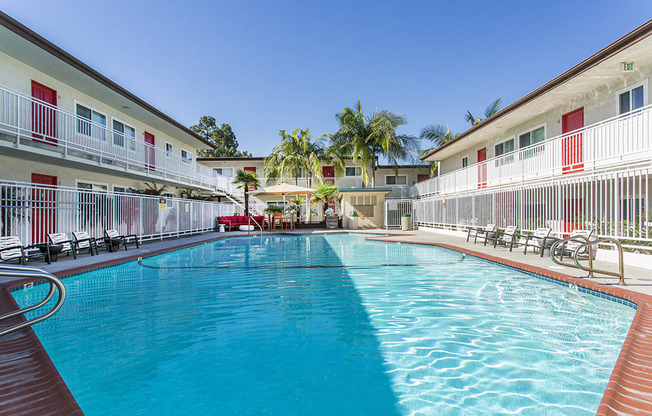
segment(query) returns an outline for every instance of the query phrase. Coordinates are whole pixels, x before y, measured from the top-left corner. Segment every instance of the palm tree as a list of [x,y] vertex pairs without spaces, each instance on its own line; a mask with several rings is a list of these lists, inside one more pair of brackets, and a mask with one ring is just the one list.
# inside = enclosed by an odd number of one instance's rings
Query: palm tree
[[311,138],[309,129],[303,130],[299,129],[295,129],[291,134],[284,130],[279,131],[280,142],[274,147],[270,156],[265,158],[263,171],[268,179],[282,178],[288,175],[295,180],[295,184],[298,185],[298,178],[302,172],[307,174],[309,181],[309,187],[312,183],[312,177],[322,178],[321,165],[321,161],[324,159],[325,153],[323,142],[323,135],[314,140]]
[[379,156],[385,157],[392,164],[398,166],[399,161],[405,160],[411,157],[413,151],[416,147],[416,141],[414,137],[407,135],[399,135],[396,131],[398,127],[407,124],[406,118],[401,115],[384,110],[377,111],[369,116],[365,116],[362,107],[360,99],[352,108],[346,107],[336,117],[339,124],[339,130],[331,136],[331,144],[329,154],[352,158],[355,164],[360,159],[363,169],[363,179],[366,186],[369,181],[367,171],[372,170],[371,186],[375,187],[375,172]]
[[311,197],[310,201],[313,207],[319,202],[324,203],[324,208],[329,202],[337,200],[339,191],[339,187],[331,182],[320,182],[315,189],[315,193]]
[[238,185],[238,187],[243,189],[244,193],[245,212],[245,216],[249,216],[249,193],[250,188],[257,189],[260,185],[256,172],[252,172],[248,171],[238,170],[235,175],[234,179],[232,183]]
[[[448,125],[445,127],[440,124],[435,124],[424,127],[420,132],[419,139],[431,141],[433,145],[430,147],[421,151],[420,154],[422,156],[446,143],[452,141],[457,135],[456,133],[452,133]],[[437,162],[430,162],[430,175],[432,178],[435,174],[437,169]]]
[[500,109],[501,98],[498,98],[489,105],[485,110],[484,114],[484,118],[477,118],[472,115],[468,109],[465,117],[465,121],[470,122],[473,127],[486,119],[497,113]]

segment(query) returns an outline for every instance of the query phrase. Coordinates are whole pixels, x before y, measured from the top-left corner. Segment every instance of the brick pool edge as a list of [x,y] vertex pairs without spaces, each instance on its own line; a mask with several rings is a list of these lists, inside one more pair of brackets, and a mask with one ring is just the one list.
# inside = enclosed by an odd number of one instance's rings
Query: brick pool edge
[[[604,286],[585,279],[572,277],[564,274],[452,245],[441,243],[395,239],[402,235],[391,236],[369,236],[368,240],[385,242],[439,246],[528,272],[547,277],[627,300],[636,304],[638,308],[620,352],[597,412],[596,416],[627,415],[652,415],[652,296],[626,291],[619,287]],[[6,336],[0,343],[0,402],[10,400],[12,404],[1,406],[0,415],[25,416],[67,415],[82,416],[82,411],[32,329],[28,328]],[[79,274],[173,251],[229,238],[247,236],[231,236],[227,235],[159,250],[145,254],[139,254],[92,265],[64,270],[54,274],[61,278],[73,277]],[[20,279],[15,281],[3,282],[0,286],[0,314],[19,308],[10,292],[36,279]],[[8,320],[0,328],[24,321],[22,316]],[[282,232],[265,234],[287,234]]]

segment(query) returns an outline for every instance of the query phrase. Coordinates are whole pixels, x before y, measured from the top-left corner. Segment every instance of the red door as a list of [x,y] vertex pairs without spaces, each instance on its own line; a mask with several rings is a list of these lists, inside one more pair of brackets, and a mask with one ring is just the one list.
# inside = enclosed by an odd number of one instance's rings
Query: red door
[[[257,171],[256,167],[245,167],[242,169],[246,172],[251,172],[256,173]],[[256,189],[250,185],[248,188],[248,191],[252,191]]]
[[151,170],[155,170],[155,137],[152,133],[144,132],[144,139],[147,144],[149,144],[145,146],[145,161],[147,169]]
[[486,148],[484,148],[477,151],[478,171],[478,188],[485,188],[487,185],[487,164],[481,162],[485,162],[487,157]]
[[[583,171],[583,136],[581,132],[563,138],[562,147],[562,174]],[[583,114],[583,107],[566,114],[562,115],[562,135],[584,127]]]
[[431,177],[430,176],[429,174],[418,174],[417,177],[417,183],[420,182],[427,180]]
[[326,182],[334,183],[334,170],[333,166],[322,166],[322,174]]
[[32,173],[32,183],[40,185],[34,188],[32,198],[33,200],[31,205],[32,211],[32,243],[46,242],[47,238],[47,234],[55,232],[57,228],[56,205],[56,190],[51,188],[57,185],[57,177],[48,175],[36,174]]
[[32,101],[32,129],[34,133],[33,137],[50,144],[57,144],[56,133],[56,112],[54,108],[57,104],[57,92],[54,90],[37,82],[32,81],[32,97],[39,101]]

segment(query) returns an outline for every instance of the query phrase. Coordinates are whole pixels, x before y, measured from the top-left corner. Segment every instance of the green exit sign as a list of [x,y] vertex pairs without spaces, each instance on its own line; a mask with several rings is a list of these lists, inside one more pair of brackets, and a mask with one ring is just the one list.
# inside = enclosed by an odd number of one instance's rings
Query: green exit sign
[[633,71],[634,69],[634,63],[632,62],[622,62],[621,65],[621,71]]

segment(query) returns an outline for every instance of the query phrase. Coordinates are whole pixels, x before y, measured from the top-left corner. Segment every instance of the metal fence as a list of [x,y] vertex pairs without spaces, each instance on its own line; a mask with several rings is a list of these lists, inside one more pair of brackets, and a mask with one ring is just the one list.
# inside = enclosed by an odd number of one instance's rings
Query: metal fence
[[417,225],[429,227],[441,227],[463,230],[471,226],[482,226],[494,222],[499,227],[514,225],[525,231],[532,231],[539,227],[551,227],[555,234],[565,234],[575,229],[593,229],[598,236],[628,240],[633,245],[645,245],[652,242],[652,223],[650,197],[652,189],[652,168],[647,168],[569,178],[560,178],[547,183],[531,184],[522,184],[496,189],[479,189],[454,195],[432,197],[414,200],[414,220]]
[[413,209],[413,199],[386,199],[384,202],[384,225],[386,229],[401,228],[401,219],[404,214],[408,214],[412,215]]
[[233,215],[234,205],[196,200],[151,196],[128,193],[95,191],[57,186],[48,186],[26,183],[0,182],[0,236],[18,235],[23,244],[32,244],[46,241],[48,233],[61,232],[70,233],[80,230],[87,231],[91,236],[98,237],[102,236],[105,229],[116,229],[122,234],[137,234],[145,240],[204,232],[213,229],[216,216]]

